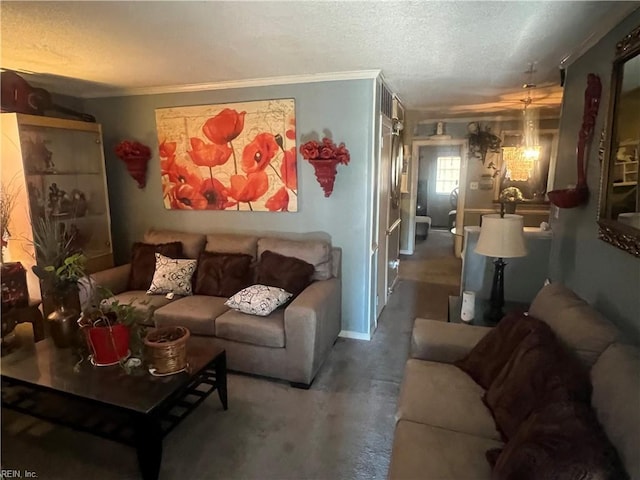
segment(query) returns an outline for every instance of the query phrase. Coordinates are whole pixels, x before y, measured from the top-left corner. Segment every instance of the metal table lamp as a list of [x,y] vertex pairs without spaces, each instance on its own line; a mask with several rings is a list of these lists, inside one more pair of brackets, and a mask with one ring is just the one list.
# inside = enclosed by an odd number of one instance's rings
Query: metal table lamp
[[483,215],[480,234],[475,252],[482,255],[496,258],[493,262],[495,266],[490,302],[490,307],[485,316],[486,320],[496,324],[503,316],[504,296],[504,268],[506,264],[502,259],[520,257],[527,255],[523,231],[523,216],[512,214],[489,214]]

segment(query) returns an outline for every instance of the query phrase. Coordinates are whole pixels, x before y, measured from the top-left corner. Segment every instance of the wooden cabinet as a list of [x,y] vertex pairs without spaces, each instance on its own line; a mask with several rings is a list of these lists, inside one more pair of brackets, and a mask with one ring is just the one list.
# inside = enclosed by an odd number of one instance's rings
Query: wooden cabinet
[[1,116],[2,136],[2,185],[10,184],[18,194],[17,203],[10,222],[8,253],[9,260],[22,262],[29,271],[34,262],[32,220],[46,215],[60,222],[60,228],[68,232],[76,231],[78,245],[87,257],[87,269],[92,272],[113,266],[110,217],[105,172],[101,126],[95,123],[3,112]]

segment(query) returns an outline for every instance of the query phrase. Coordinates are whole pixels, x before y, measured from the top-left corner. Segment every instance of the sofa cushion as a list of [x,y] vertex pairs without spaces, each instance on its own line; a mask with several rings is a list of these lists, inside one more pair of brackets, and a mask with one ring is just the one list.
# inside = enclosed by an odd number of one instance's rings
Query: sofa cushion
[[479,341],[493,329],[489,327],[451,323],[442,321],[420,318],[416,318],[412,329],[411,346],[411,357],[446,363],[452,363],[468,354]]
[[388,479],[393,480],[414,480],[418,479],[439,480],[490,480],[491,476],[491,469],[484,455],[486,450],[502,446],[501,442],[460,432],[438,428],[423,424],[402,420],[396,426],[394,436]]
[[245,254],[222,253],[206,252],[201,253],[198,260],[198,264],[195,276],[195,294],[229,297],[253,283],[253,272],[251,266],[253,256]]
[[250,235],[232,234],[210,234],[206,236],[205,251],[209,252],[228,253],[238,253],[250,255],[253,260],[257,260],[257,247],[258,237]]
[[158,327],[167,326],[183,326],[187,328],[195,335],[202,335],[215,336],[215,319],[229,310],[224,304],[225,298],[210,296],[195,295],[187,297],[181,298],[159,309],[155,313],[155,322]]
[[570,349],[574,351],[585,365],[590,368],[604,350],[618,338],[619,332],[617,328],[592,307],[572,291],[561,284],[552,283],[543,287],[535,297],[529,309],[529,314],[548,324],[560,340]]
[[201,234],[166,230],[161,230],[149,229],[145,234],[143,238],[144,242],[149,243],[156,244],[172,242],[181,242],[183,254],[186,258],[197,259],[201,251],[203,250],[206,239],[205,235]]
[[257,275],[256,282],[260,284],[277,287],[281,288],[290,293],[295,297],[307,287],[311,282],[311,278],[314,273],[314,266],[298,258],[285,256],[268,250],[262,253],[257,268]]
[[640,441],[640,348],[633,346],[616,343],[610,346],[600,357],[591,370],[591,377],[593,389],[592,404],[601,423],[608,437],[617,450],[628,472],[633,480],[640,480],[640,456],[638,452]]
[[529,334],[521,341],[509,360],[487,391],[484,400],[492,412],[498,428],[507,440],[512,438],[524,420],[534,411],[552,402],[569,400],[589,403],[591,387],[587,371],[558,341],[552,331],[546,326]]
[[267,316],[279,307],[283,305],[290,299],[292,295],[281,288],[257,284],[245,288],[230,297],[224,304],[237,311],[247,314],[261,316]]
[[519,344],[526,336],[537,328],[548,328],[540,321],[520,313],[509,313],[485,336],[475,346],[466,356],[454,363],[476,381],[483,388],[488,389],[493,381],[504,367]]
[[453,365],[414,359],[409,359],[406,364],[398,402],[398,408],[396,416],[397,420],[408,420],[446,429],[498,440],[500,436],[497,430],[491,413],[481,400],[485,391],[466,374]]
[[[167,305],[180,298],[176,296],[174,300],[167,299],[165,296],[155,295],[147,295],[145,290],[130,290],[111,297],[121,304],[131,304],[138,310],[139,310],[149,317],[142,323],[149,326],[154,325],[155,315],[153,318],[150,310],[157,309]],[[110,302],[112,299],[106,299],[105,302]]]
[[132,245],[131,260],[131,266],[127,289],[130,290],[148,290],[154,275],[156,262],[155,253],[159,253],[171,258],[179,258],[182,254],[182,244],[179,242],[175,242],[160,244],[153,244],[137,242]]
[[589,405],[570,402],[558,402],[546,406],[531,415],[518,430],[514,438],[509,441],[497,459],[493,472],[495,478],[509,480],[535,480],[539,479],[594,480],[598,479],[621,480],[628,478],[616,452],[604,433]]
[[246,343],[268,347],[281,348],[285,346],[284,318],[284,309],[279,309],[264,317],[246,314],[233,310],[228,311],[216,319],[215,326],[215,336],[221,338]]
[[195,271],[197,264],[197,260],[187,259],[172,259],[156,252],[156,266],[153,279],[147,293],[154,295],[171,293],[178,295],[192,295],[192,277]]
[[258,259],[267,250],[286,256],[298,258],[314,266],[313,280],[325,280],[331,278],[332,274],[331,257],[331,246],[328,241],[316,240],[307,240],[303,241],[293,240],[271,237],[263,237],[258,240]]

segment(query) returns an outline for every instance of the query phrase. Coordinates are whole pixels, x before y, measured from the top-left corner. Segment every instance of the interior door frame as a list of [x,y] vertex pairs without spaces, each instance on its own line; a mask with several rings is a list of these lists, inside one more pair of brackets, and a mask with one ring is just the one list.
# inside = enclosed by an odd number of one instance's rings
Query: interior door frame
[[458,184],[459,190],[456,219],[456,225],[463,225],[464,213],[465,188],[467,177],[467,165],[468,161],[467,154],[468,143],[467,139],[430,139],[426,140],[413,140],[410,170],[410,201],[407,232],[408,232],[407,247],[408,254],[413,254],[415,251],[415,241],[417,196],[419,159],[419,151],[420,147],[429,146],[460,146],[461,164],[460,176]]
[[[388,280],[388,245],[389,239],[388,230],[390,202],[390,197],[391,193],[390,189],[391,169],[392,164],[391,160],[393,139],[393,121],[381,114],[380,144],[379,155],[379,166],[377,178],[378,186],[378,215],[377,246],[376,299],[376,311],[373,326],[375,330],[379,316],[386,305],[389,296],[387,288]],[[389,151],[389,156],[385,164],[384,151],[387,147]]]

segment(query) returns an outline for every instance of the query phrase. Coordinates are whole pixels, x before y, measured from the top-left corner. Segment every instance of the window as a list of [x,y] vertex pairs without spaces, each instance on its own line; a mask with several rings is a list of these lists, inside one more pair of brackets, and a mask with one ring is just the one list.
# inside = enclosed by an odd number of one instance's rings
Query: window
[[449,156],[445,157],[437,157],[436,174],[436,193],[449,195],[454,188],[458,186],[460,171],[461,157],[457,156]]

